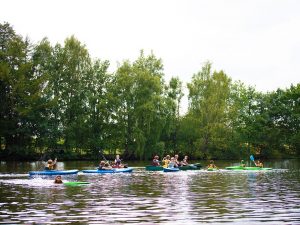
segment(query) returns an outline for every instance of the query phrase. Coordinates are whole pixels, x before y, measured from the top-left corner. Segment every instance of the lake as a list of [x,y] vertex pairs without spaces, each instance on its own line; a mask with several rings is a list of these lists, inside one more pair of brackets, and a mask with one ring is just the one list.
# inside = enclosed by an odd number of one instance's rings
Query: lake
[[[218,161],[214,162],[222,169],[218,171],[197,170],[172,173],[145,171],[144,167],[148,162],[128,162],[134,169],[132,173],[106,174],[84,174],[80,172],[76,175],[62,176],[63,181],[86,181],[91,183],[83,186],[67,186],[53,183],[55,177],[28,177],[28,171],[39,170],[43,167],[40,162],[1,162],[0,167],[0,224],[154,224],[214,224],[253,225],[262,224],[275,225],[300,224],[300,160],[279,160],[275,161],[265,162],[265,167],[273,167],[271,171],[230,171],[223,169],[227,166],[233,166],[239,164],[233,161]],[[72,161],[68,162],[58,162],[58,169],[94,169],[97,163],[90,161]],[[206,165],[208,161],[203,161],[201,165]]]

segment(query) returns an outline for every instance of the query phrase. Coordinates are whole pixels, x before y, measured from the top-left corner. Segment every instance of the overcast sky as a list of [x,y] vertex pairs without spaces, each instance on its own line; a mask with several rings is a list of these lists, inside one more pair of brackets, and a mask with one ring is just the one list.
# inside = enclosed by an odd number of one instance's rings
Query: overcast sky
[[157,57],[162,58],[167,81],[172,76],[177,76],[185,83],[191,81],[192,75],[200,70],[204,62],[212,61],[214,70],[222,70],[234,80],[240,80],[247,85],[252,85],[259,91],[271,91],[280,88],[288,88],[292,84],[300,83],[300,1],[294,0],[25,0],[0,0],[0,22],[9,22],[20,35],[27,36],[35,43],[47,36],[52,44],[61,43],[68,37],[73,35],[87,47],[93,58],[108,59],[111,63],[111,70],[116,69],[116,63],[127,59],[134,61],[139,55],[139,50],[144,49],[147,55],[152,50]]

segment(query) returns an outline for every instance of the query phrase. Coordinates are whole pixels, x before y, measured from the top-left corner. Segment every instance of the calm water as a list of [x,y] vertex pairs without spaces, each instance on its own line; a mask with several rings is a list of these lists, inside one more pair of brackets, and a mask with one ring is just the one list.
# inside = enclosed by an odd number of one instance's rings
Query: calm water
[[[187,224],[226,224],[243,225],[248,224],[252,225],[263,224],[300,224],[300,160],[286,160],[265,163],[265,167],[273,167],[275,170],[262,172],[256,171],[229,171],[223,170],[212,172],[202,170],[198,171],[181,171],[176,173],[150,172],[145,171],[144,167],[147,163],[130,163],[134,168],[134,172],[127,174],[82,174],[67,176],[63,176],[63,181],[87,181],[92,184],[85,186],[71,187],[53,184],[53,177],[49,178],[38,177],[34,178],[28,178],[28,171],[41,169],[40,163],[9,163],[1,162],[0,169],[0,224]],[[91,169],[95,167],[95,162],[59,162],[58,169]],[[217,162],[220,168],[227,166],[235,165],[232,161]]]

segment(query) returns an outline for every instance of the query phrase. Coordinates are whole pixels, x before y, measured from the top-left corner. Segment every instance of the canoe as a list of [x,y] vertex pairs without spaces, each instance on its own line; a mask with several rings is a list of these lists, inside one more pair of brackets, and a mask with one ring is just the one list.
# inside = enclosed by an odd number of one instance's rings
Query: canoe
[[180,171],[181,170],[200,170],[200,167],[198,167],[194,165],[187,165],[189,166],[184,166],[178,167]]
[[29,174],[30,176],[35,175],[51,175],[49,176],[54,175],[67,175],[76,174],[80,171],[78,170],[44,170],[40,171],[30,171]]
[[64,182],[63,184],[67,186],[81,186],[91,184],[88,182]]
[[161,166],[156,166],[148,165],[144,168],[148,171],[163,171],[163,167]]
[[180,171],[179,168],[164,168],[163,171],[166,172],[176,172]]
[[121,168],[119,169],[103,170],[82,170],[83,173],[96,173],[101,174],[116,173],[121,173],[132,172],[133,170],[133,168]]
[[224,169],[231,170],[251,170],[255,171],[264,170],[272,170],[272,168],[266,168],[254,167],[250,167],[234,166],[230,166],[232,167],[227,167]]

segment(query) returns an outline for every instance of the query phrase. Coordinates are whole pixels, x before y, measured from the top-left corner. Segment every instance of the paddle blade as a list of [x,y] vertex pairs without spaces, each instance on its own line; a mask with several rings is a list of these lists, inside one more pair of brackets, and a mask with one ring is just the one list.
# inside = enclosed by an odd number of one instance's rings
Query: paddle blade
[[254,161],[254,156],[252,154],[250,157],[251,162],[252,161]]

